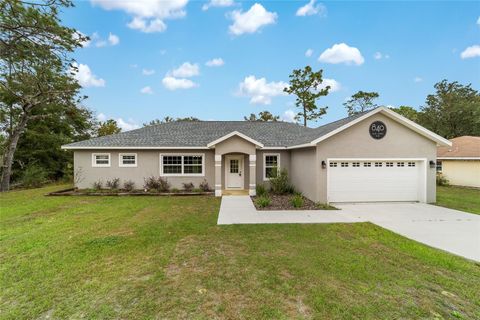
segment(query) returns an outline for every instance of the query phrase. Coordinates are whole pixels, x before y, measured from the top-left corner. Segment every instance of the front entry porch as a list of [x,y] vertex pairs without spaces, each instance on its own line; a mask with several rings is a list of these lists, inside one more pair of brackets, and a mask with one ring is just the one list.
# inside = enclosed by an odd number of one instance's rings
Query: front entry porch
[[215,155],[215,196],[230,195],[255,195],[256,183],[256,154],[232,153]]
[[222,196],[242,196],[249,195],[249,190],[247,189],[231,190],[227,189],[223,189],[222,192]]

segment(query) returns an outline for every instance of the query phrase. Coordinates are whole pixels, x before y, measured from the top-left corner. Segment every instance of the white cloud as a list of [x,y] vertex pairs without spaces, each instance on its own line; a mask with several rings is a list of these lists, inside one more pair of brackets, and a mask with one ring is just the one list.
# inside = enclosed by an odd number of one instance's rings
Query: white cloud
[[90,0],[94,5],[98,5],[106,10],[121,10],[126,12],[134,18],[127,25],[131,28],[147,33],[156,32],[161,32],[165,31],[167,27],[164,20],[184,17],[186,14],[185,8],[189,0],[154,0],[142,1],[126,0],[122,1],[112,0]]
[[142,69],[142,74],[146,76],[149,76],[155,74],[155,70],[153,69]]
[[235,10],[230,13],[230,17],[233,21],[233,24],[229,26],[230,32],[235,35],[240,35],[246,33],[255,33],[263,26],[275,23],[277,19],[277,13],[273,12],[268,12],[261,4],[255,3],[248,11],[244,12],[240,10]]
[[189,79],[177,78],[174,77],[166,75],[162,80],[162,82],[165,88],[169,90],[186,89],[190,89],[198,86],[199,85]]
[[278,96],[287,94],[282,90],[289,84],[281,81],[277,82],[269,82],[264,78],[260,78],[258,79],[252,75],[245,78],[239,85],[239,95],[250,97],[250,104],[271,104],[272,97]]
[[381,52],[376,52],[374,55],[374,59],[378,60],[382,59],[383,56]]
[[460,55],[462,59],[474,58],[475,57],[480,57],[480,45],[472,45],[474,46],[467,47]]
[[480,25],[480,15],[477,20],[476,24]]
[[424,80],[420,77],[418,76],[414,78],[414,82],[416,83],[421,82]]
[[104,87],[105,85],[105,80],[97,77],[97,76],[92,73],[88,65],[84,64],[73,63],[74,68],[75,67],[79,69],[73,73],[75,73],[74,77],[82,87]]
[[307,57],[311,57],[313,54],[313,49],[307,49],[305,53],[306,58]]
[[101,122],[104,122],[108,120],[108,119],[112,119],[116,121],[118,126],[119,127],[124,131],[128,131],[140,128],[140,124],[139,126],[133,119],[129,119],[126,121],[122,119],[124,118],[117,118],[115,119],[108,117],[103,113],[99,113],[97,116],[97,120]]
[[325,78],[322,83],[319,89],[322,89],[326,87],[326,86],[330,86],[330,90],[329,91],[330,93],[338,91],[341,89],[341,84],[337,81],[333,79]]
[[282,121],[291,122],[296,123],[298,121],[295,119],[297,114],[292,110],[286,110],[282,116],[281,117]]
[[117,35],[110,33],[109,32],[108,40],[109,44],[113,46],[117,45],[120,41],[120,39]]
[[184,78],[192,77],[195,76],[199,75],[199,68],[198,64],[191,64],[190,62],[186,62],[176,69],[172,70],[170,73],[173,77]]
[[322,4],[315,4],[316,0],[310,0],[307,4],[299,8],[296,13],[296,16],[306,16],[315,15],[317,14],[321,16],[325,16],[327,11],[326,7]]
[[216,67],[223,66],[224,64],[224,60],[221,58],[215,58],[211,60],[210,60],[205,63],[206,66],[211,67]]
[[143,94],[152,94],[154,93],[151,87],[149,86],[147,86],[143,88],[139,91]]
[[[80,37],[85,37],[87,36],[83,33],[79,31],[76,31],[73,35],[73,39],[75,40],[79,40]],[[86,40],[81,42],[82,47],[85,48],[89,47],[91,43],[91,40]]]
[[326,49],[320,56],[318,60],[321,62],[336,64],[340,63],[344,63],[348,65],[352,64],[360,65],[364,63],[364,59],[362,55],[358,49],[354,47],[351,47],[344,43],[335,44],[330,48]]
[[212,7],[229,7],[235,5],[235,2],[232,0],[210,0],[210,1],[202,6],[202,10],[205,11]]

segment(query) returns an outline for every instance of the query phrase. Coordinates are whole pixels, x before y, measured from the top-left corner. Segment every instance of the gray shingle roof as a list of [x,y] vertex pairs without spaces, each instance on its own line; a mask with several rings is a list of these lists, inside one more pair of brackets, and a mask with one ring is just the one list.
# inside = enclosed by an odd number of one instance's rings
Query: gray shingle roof
[[65,145],[64,147],[73,149],[77,148],[122,147],[206,147],[208,143],[216,140],[232,132],[237,131],[261,143],[266,147],[288,147],[308,143],[354,120],[365,113],[349,117],[315,128],[304,127],[300,125],[286,122],[261,122],[239,121],[212,121],[184,122],[173,122],[149,126],[117,134],[94,138]]

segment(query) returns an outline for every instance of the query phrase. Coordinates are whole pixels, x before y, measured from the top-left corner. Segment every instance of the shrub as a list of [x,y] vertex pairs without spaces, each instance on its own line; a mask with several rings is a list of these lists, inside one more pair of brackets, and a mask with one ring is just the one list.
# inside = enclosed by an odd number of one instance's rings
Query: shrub
[[302,195],[300,193],[296,193],[291,197],[290,201],[293,207],[297,208],[301,208],[304,204],[304,200]]
[[27,188],[34,188],[39,187],[44,183],[46,182],[47,174],[45,170],[41,167],[34,164],[27,167],[24,171],[21,180],[22,186],[26,187]]
[[115,190],[119,188],[120,184],[120,179],[118,178],[112,178],[114,179],[108,180],[106,182],[106,187],[109,189]]
[[183,183],[182,186],[183,184],[183,189],[188,192],[191,192],[194,188],[194,184],[191,182],[187,183]]
[[256,187],[256,195],[259,197],[266,196],[267,194],[267,189],[265,185],[263,184],[257,184]]
[[449,181],[446,178],[442,173],[437,173],[436,178],[436,184],[439,186],[447,186],[449,185]]
[[135,185],[133,181],[129,180],[128,180],[124,182],[123,186],[124,190],[129,192],[134,190]]
[[205,179],[199,184],[199,188],[204,192],[209,192],[211,190],[209,185],[206,179]]
[[93,190],[98,191],[103,189],[103,182],[100,180],[97,181],[92,184],[92,186]]
[[275,194],[290,194],[294,192],[294,188],[293,187],[290,183],[288,177],[288,173],[286,169],[283,169],[278,172],[277,176],[269,179],[270,183],[271,191]]
[[257,197],[255,201],[258,207],[263,208],[264,208],[270,205],[271,203],[271,199],[267,196],[260,196],[262,197]]
[[154,190],[160,192],[168,192],[170,188],[170,184],[168,182],[166,178],[160,177],[157,178],[153,176],[147,178],[145,178],[144,189],[150,190]]

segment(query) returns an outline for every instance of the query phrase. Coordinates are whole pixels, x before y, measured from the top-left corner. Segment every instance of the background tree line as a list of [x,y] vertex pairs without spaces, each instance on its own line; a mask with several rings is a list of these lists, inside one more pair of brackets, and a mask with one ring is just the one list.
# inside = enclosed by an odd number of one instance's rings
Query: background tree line
[[[9,190],[11,182],[21,182],[25,185],[39,183],[45,180],[72,179],[72,152],[59,149],[61,145],[93,137],[119,133],[121,129],[113,118],[100,123],[91,111],[82,104],[86,97],[80,94],[81,87],[75,79],[76,64],[71,54],[89,39],[76,30],[62,25],[59,15],[60,10],[74,6],[70,0],[41,0],[37,1],[3,0],[0,4],[0,158],[1,165],[0,191]],[[435,92],[427,96],[425,103],[418,110],[409,106],[401,106],[393,109],[404,116],[447,138],[464,135],[480,135],[480,94],[469,85],[443,80],[435,85]],[[315,71],[309,66],[291,71],[289,86],[283,91],[296,97],[295,104],[299,111],[295,119],[307,127],[308,121],[316,121],[328,112],[328,106],[318,106],[318,100],[329,94],[330,87],[323,84],[323,70]],[[376,102],[380,95],[375,92],[358,91],[344,104],[349,115],[370,110],[378,106]],[[244,117],[244,121],[280,121],[280,117],[267,110]],[[175,121],[201,121],[195,117],[179,118],[166,117],[143,124],[153,125]]]

